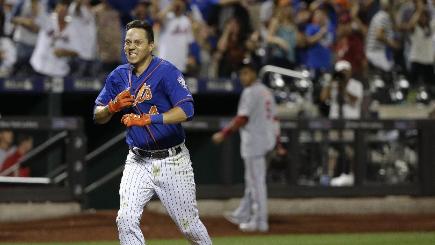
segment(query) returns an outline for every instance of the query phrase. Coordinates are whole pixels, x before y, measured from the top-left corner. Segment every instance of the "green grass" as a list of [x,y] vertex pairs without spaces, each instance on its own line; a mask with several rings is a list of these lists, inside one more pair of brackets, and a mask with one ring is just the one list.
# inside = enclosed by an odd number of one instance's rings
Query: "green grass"
[[[415,245],[435,245],[435,232],[404,233],[374,233],[352,234],[329,234],[313,235],[309,234],[303,235],[278,235],[256,236],[230,237],[219,237],[213,239],[213,244],[218,245],[282,245]],[[120,244],[116,241],[111,242],[98,242],[54,243],[13,243],[13,245],[28,245],[32,244],[37,245],[115,245]],[[187,245],[188,243],[184,240],[149,240],[146,244],[153,245]],[[12,243],[0,243],[0,245],[10,244]]]

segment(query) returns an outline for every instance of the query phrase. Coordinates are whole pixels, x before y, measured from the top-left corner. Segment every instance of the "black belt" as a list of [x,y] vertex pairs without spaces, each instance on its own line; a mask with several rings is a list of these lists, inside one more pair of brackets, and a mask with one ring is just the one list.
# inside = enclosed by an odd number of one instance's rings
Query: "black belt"
[[174,156],[180,153],[182,150],[181,146],[177,146],[169,149],[160,150],[152,151],[148,151],[135,147],[129,148],[131,149],[133,153],[142,157],[153,158],[157,159],[161,159],[169,157],[169,156]]

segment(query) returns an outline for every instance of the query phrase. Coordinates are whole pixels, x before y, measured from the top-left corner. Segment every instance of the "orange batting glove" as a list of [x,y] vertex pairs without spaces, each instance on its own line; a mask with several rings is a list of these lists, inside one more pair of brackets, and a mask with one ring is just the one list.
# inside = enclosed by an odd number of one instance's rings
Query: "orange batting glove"
[[108,105],[109,112],[113,114],[114,113],[118,112],[123,109],[129,107],[133,105],[134,99],[134,98],[130,93],[129,89],[126,89],[117,95],[114,100],[110,101]]
[[128,127],[135,126],[146,126],[151,124],[151,119],[149,114],[143,114],[139,115],[137,114],[131,113],[129,114],[125,114],[121,119],[121,123]]

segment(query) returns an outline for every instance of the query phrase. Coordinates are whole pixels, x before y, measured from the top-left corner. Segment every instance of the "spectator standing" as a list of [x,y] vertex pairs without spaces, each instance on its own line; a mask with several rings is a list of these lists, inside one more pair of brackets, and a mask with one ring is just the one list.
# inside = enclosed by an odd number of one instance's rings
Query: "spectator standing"
[[[335,63],[335,71],[332,82],[323,87],[320,96],[320,100],[323,102],[329,101],[330,106],[329,117],[331,119],[359,119],[361,116],[361,111],[363,95],[363,86],[361,82],[352,78],[352,69],[351,65],[348,61],[342,60]],[[338,186],[353,185],[354,181],[354,177],[351,172],[350,167],[353,155],[353,149],[349,147],[343,148],[340,147],[341,150],[337,151],[341,160],[340,169],[336,169],[339,176],[335,178],[331,179],[331,186]],[[334,172],[337,158],[337,152],[332,148],[328,150],[330,157],[329,170]],[[346,131],[339,134],[339,141],[342,137],[349,138],[354,138],[352,131]],[[329,133],[331,137],[336,136],[336,130]],[[328,176],[334,176],[331,171]]]
[[100,65],[100,72],[104,74],[108,74],[109,73],[120,64],[122,45],[121,29],[121,25],[120,16],[118,12],[110,6],[107,0],[101,0],[101,3],[95,6],[93,10],[95,15],[97,34],[97,58]]
[[212,44],[210,40],[211,36],[210,28],[202,22],[193,22],[192,29],[194,38],[194,42],[190,44],[189,53],[187,68],[187,75],[192,76],[203,78],[209,78],[213,76],[213,74],[210,69],[211,65]]
[[77,21],[80,26],[77,31],[79,32],[77,34],[80,38],[80,45],[78,45],[78,57],[74,59],[75,71],[72,73],[77,76],[95,76],[96,74],[95,70],[96,54],[96,26],[94,13],[92,11],[91,0],[76,0],[72,2],[69,8],[69,15]]
[[393,28],[392,7],[392,1],[386,0],[381,0],[381,8],[371,20],[366,38],[366,47],[365,52],[368,60],[370,64],[374,66],[375,68],[385,72],[388,72],[392,70],[394,64],[393,55],[392,49],[396,49],[399,48],[399,43],[395,40],[395,36]]
[[421,85],[419,86],[433,84],[433,77],[434,69],[433,71],[434,57],[434,48],[432,44],[432,35],[435,31],[435,24],[433,20],[431,20],[431,13],[425,9],[424,1],[418,0],[416,6],[416,8],[409,22],[403,23],[400,29],[407,31],[409,34],[410,44],[409,59],[411,66],[410,78],[414,86]]
[[339,22],[337,30],[337,40],[335,46],[335,60],[347,60],[352,65],[352,73],[354,77],[363,78],[365,75],[367,63],[364,50],[365,40],[365,36],[367,28],[358,17],[359,5],[358,3],[348,4],[340,3],[338,7],[341,10],[337,11],[339,14]]
[[2,78],[7,77],[13,72],[15,61],[16,63],[17,55],[17,51],[15,45],[9,37],[3,36],[1,37],[0,38],[0,77]]
[[175,0],[158,14],[158,18],[162,26],[159,40],[158,55],[162,58],[171,62],[180,70],[185,74],[188,62],[189,46],[194,40],[193,38],[191,21],[186,14],[186,3],[182,0]]
[[306,66],[310,69],[314,71],[315,77],[318,77],[322,72],[329,71],[332,65],[332,51],[331,49],[334,41],[335,31],[329,23],[328,17],[323,9],[319,8],[314,11],[313,16],[312,23],[307,26],[305,31],[307,47],[306,54]]
[[2,0],[1,2],[0,0],[2,6],[3,24],[2,29],[3,27],[3,32],[5,36],[12,37],[13,29],[14,31],[14,26],[11,22],[13,17],[13,11],[12,11],[16,2],[16,0]]
[[38,37],[39,27],[38,19],[48,14],[45,6],[42,1],[36,0],[20,0],[14,7],[12,15],[11,23],[15,25],[13,35],[13,39],[16,45],[17,49],[17,60],[14,73],[23,74],[29,74],[32,70],[30,66],[29,61],[32,55],[36,45]]
[[245,56],[246,50],[245,43],[249,34],[241,25],[239,18],[233,16],[228,22],[223,32],[218,41],[217,50],[214,55],[213,61],[217,67],[217,73],[219,77],[232,77],[238,71],[241,64]]
[[17,58],[15,45],[9,36],[6,35],[5,30],[7,27],[6,22],[8,21],[6,16],[10,10],[6,10],[8,5],[2,0],[0,2],[0,78],[7,77],[12,72]]
[[40,29],[36,46],[31,58],[30,62],[34,70],[41,75],[52,77],[64,77],[70,73],[70,66],[69,64],[70,58],[78,56],[81,43],[80,38],[81,27],[77,19],[66,15],[68,14],[69,0],[60,0],[57,3],[53,12],[49,15],[39,18],[38,21]]
[[153,14],[152,12],[153,8],[151,1],[152,0],[139,0],[139,1],[133,10],[132,15],[134,19],[147,21],[150,25],[153,25],[154,21]]
[[294,67],[296,61],[295,52],[296,46],[302,42],[302,35],[300,35],[297,28],[294,23],[293,18],[294,13],[289,2],[288,1],[278,5],[276,9],[275,8],[275,13],[270,22],[268,30],[267,42],[269,43],[268,54],[269,58],[267,63],[283,67],[290,68]]

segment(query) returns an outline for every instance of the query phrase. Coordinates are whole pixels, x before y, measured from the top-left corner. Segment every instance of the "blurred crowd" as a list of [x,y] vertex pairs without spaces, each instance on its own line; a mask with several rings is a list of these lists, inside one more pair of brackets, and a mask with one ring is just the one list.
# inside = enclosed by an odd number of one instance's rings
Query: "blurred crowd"
[[[131,9],[121,9],[111,0],[0,0],[1,8],[0,76],[27,76],[31,74],[54,77],[77,76],[97,76],[106,74],[125,60],[122,50],[125,23],[134,19],[146,20],[153,24],[157,46],[155,54],[174,63],[185,75],[202,78],[235,78],[238,69],[243,60],[248,58],[260,65],[274,65],[292,69],[309,71],[314,82],[321,80],[323,74],[333,72],[336,61],[345,60],[351,64],[352,76],[363,82],[366,87],[373,85],[368,81],[374,81],[377,87],[380,81],[390,87],[405,86],[432,89],[435,37],[433,17],[433,0],[237,0],[145,0],[125,1],[131,4]],[[399,77],[407,80],[409,84],[394,84]]]

